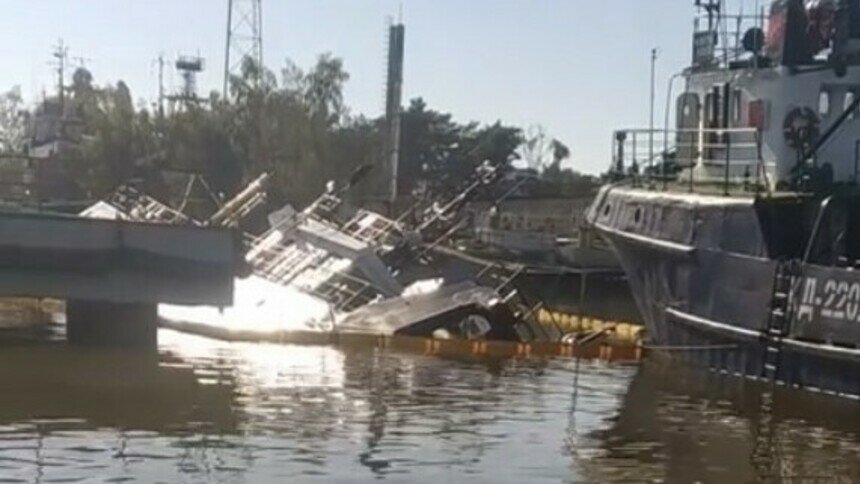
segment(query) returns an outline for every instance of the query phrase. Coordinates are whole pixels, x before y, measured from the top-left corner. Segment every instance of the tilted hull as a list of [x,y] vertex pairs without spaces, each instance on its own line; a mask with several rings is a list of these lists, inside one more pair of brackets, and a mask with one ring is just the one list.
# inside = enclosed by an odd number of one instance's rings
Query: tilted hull
[[589,210],[589,219],[613,247],[628,277],[632,292],[646,324],[649,344],[680,359],[739,376],[776,381],[791,386],[855,397],[860,393],[860,271],[798,264],[796,272],[791,275],[787,309],[791,316],[782,333],[774,336],[771,322],[774,309],[774,286],[780,264],[768,257],[753,200],[688,195],[671,195],[632,189],[606,187]]

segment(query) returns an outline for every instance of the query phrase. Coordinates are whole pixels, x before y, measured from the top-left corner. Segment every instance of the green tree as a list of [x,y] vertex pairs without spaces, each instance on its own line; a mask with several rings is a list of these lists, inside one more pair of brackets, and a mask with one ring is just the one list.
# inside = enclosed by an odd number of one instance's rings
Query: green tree
[[0,149],[4,152],[19,152],[23,151],[26,141],[26,125],[27,117],[23,108],[23,101],[21,95],[20,88],[16,86],[5,93],[0,94]]
[[418,185],[425,185],[431,193],[442,194],[458,190],[464,181],[484,161],[506,168],[518,158],[517,149],[523,142],[521,129],[504,125],[500,122],[482,128],[476,123],[459,124],[453,121],[451,114],[443,113],[429,109],[422,98],[412,99],[402,118],[401,153],[401,193],[407,193]]
[[[249,58],[243,60],[241,71],[230,79],[228,96],[211,93],[207,103],[189,105],[161,116],[152,116],[145,107],[135,107],[130,89],[125,83],[98,86],[91,72],[80,68],[72,75],[68,102],[73,103],[84,136],[80,147],[67,155],[73,177],[91,197],[100,197],[119,184],[134,180],[144,184],[144,189],[165,199],[184,188],[184,179],[169,174],[180,172],[201,173],[213,190],[228,198],[246,182],[265,170],[273,175],[269,196],[274,204],[289,202],[301,207],[317,197],[329,180],[345,181],[356,168],[363,165],[383,166],[385,130],[384,118],[351,117],[344,98],[344,85],[350,79],[341,59],[327,53],[320,56],[306,72],[288,60],[278,76]],[[427,187],[435,195],[457,190],[478,165],[486,161],[505,168],[520,156],[518,149],[524,142],[522,130],[499,122],[484,126],[474,123],[457,123],[450,114],[430,109],[421,98],[412,100],[402,116],[399,178],[400,194],[407,194],[417,187]]]

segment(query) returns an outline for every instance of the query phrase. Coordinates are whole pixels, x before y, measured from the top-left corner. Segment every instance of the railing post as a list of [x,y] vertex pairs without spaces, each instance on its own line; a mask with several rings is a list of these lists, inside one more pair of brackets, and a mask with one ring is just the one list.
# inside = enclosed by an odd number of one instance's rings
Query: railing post
[[[730,82],[725,82],[722,87],[722,113],[721,126],[723,129],[723,137],[725,141],[725,168],[724,191],[725,196],[729,196],[729,179],[730,171],[731,149],[731,134],[729,130],[731,113],[730,111],[732,92]],[[728,66],[728,60],[726,57],[726,66]]]
[[[668,150],[668,137],[669,139],[668,126],[664,131],[663,149],[661,163],[662,190],[665,191],[667,190],[667,176],[666,169]],[[678,150],[676,146],[676,160]]]
[[694,160],[692,155],[690,159],[689,174],[689,186],[688,191],[693,194],[694,188],[694,170],[697,163],[694,163]]
[[759,168],[757,171],[757,185],[759,182],[759,169],[761,174],[767,194],[770,196],[771,192],[771,188],[767,171],[767,167],[764,161],[762,153],[762,138],[760,129],[756,129],[754,133],[756,144],[756,148],[757,164]]
[[[632,131],[631,161],[631,168],[638,167],[637,158],[637,148],[636,131]],[[638,185],[638,169],[634,169],[633,174],[633,185],[634,187]]]
[[729,195],[730,162],[731,160],[731,135],[728,131],[724,131],[723,135],[725,139],[725,152],[726,150],[725,158],[724,181],[724,195],[727,196]]
[[616,151],[616,161],[615,171],[619,179],[623,179],[624,175],[624,155],[626,138],[627,134],[625,131],[615,131],[614,140]]

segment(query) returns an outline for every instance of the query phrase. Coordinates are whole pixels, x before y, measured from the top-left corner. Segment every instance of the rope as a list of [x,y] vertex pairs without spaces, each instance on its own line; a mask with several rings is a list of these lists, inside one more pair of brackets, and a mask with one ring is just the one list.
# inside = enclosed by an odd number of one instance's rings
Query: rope
[[681,345],[675,346],[670,345],[668,346],[660,346],[642,345],[642,349],[665,351],[694,351],[703,350],[726,349],[737,349],[738,345],[736,344],[723,344],[721,345],[693,345],[685,346]]

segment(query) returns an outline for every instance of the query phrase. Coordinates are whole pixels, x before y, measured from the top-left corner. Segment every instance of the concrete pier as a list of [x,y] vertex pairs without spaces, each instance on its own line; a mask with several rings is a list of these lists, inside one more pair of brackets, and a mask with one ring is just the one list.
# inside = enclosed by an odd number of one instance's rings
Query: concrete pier
[[100,219],[32,213],[0,213],[0,297],[16,297],[55,298],[67,301],[68,338],[71,343],[128,346],[155,346],[157,303],[224,306],[232,304],[239,239],[231,229]]

